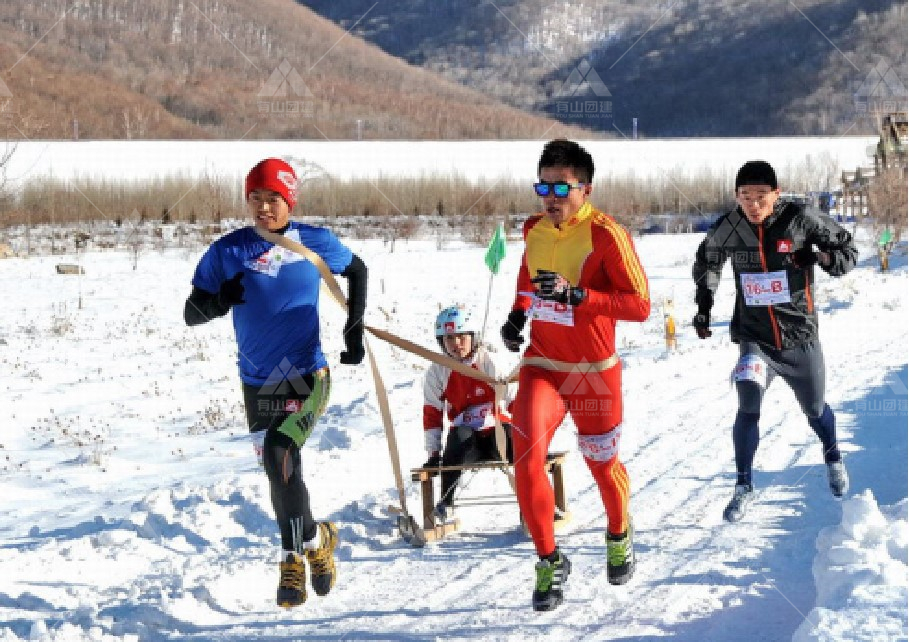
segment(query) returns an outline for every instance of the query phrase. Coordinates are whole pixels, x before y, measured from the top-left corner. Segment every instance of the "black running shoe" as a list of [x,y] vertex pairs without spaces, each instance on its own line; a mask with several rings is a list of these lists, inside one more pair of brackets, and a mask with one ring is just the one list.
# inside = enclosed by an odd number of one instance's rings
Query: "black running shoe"
[[534,611],[549,611],[554,609],[563,602],[563,593],[562,586],[571,570],[571,564],[566,556],[557,549],[549,558],[538,561],[535,568],[536,574],[536,581],[532,599]]
[[633,574],[635,565],[635,557],[633,547],[633,529],[630,522],[628,528],[623,535],[613,535],[607,531],[606,537],[607,555],[607,576],[610,584],[621,585],[630,580]]

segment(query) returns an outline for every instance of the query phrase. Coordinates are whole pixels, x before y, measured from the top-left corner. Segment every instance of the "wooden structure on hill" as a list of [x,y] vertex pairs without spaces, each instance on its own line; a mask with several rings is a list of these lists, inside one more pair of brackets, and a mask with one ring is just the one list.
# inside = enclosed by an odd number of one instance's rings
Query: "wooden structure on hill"
[[868,203],[868,194],[871,183],[886,170],[893,168],[901,168],[905,174],[907,170],[907,112],[897,112],[883,116],[881,120],[879,142],[873,149],[873,167],[860,167],[853,171],[843,171],[841,179],[842,183],[842,214],[847,217],[855,218],[864,214]]
[[902,112],[883,116],[880,133],[880,139],[874,157],[876,176],[889,168],[901,168],[905,173],[907,169],[907,112]]

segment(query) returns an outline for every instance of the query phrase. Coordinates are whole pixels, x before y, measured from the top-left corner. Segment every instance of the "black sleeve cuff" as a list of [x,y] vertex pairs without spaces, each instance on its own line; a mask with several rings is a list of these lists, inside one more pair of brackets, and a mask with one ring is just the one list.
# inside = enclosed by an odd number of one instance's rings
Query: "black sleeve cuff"
[[361,321],[365,312],[367,295],[368,269],[364,262],[354,253],[350,263],[340,275],[344,277],[348,280],[348,319],[357,322]]
[[192,326],[199,325],[207,322],[211,320],[225,315],[230,310],[229,306],[225,306],[220,303],[218,295],[206,291],[194,286],[190,296],[187,298],[184,309],[184,320],[187,326]]

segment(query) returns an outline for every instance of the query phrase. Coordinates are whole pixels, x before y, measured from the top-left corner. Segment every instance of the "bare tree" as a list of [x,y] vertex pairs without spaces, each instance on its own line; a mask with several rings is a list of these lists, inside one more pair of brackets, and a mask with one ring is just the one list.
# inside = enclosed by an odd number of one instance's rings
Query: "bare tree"
[[[17,143],[6,141],[4,147],[0,153],[0,197],[6,196],[7,176],[7,172],[9,165],[17,147]],[[12,113],[11,100],[7,99],[0,102],[0,123],[2,123],[2,130],[6,130],[12,122]]]
[[6,142],[4,148],[0,152],[0,198],[4,198],[6,196],[7,186],[7,169],[16,150],[17,145],[14,143]]
[[145,137],[148,131],[149,114],[139,106],[124,108],[122,114],[124,137],[128,140],[135,138],[141,139]]
[[129,218],[129,229],[127,237],[125,241],[131,257],[133,271],[137,270],[138,262],[140,256],[145,246],[142,231],[142,224],[144,221],[144,216],[135,208]]
[[892,167],[885,170],[874,179],[869,188],[869,210],[875,237],[879,242],[879,253],[882,271],[888,270],[889,255],[895,244],[899,242],[901,235],[907,224],[907,174],[904,168]]

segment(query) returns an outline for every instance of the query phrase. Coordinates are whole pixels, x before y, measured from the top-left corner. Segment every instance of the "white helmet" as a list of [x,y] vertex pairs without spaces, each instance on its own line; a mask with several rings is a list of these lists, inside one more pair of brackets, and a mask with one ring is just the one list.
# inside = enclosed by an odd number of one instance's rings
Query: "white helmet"
[[475,325],[471,313],[459,306],[451,306],[444,309],[437,315],[435,323],[435,335],[439,344],[443,351],[447,354],[443,341],[443,337],[447,336],[468,333],[472,334],[472,353],[476,351],[479,335],[479,328]]
[[473,322],[471,314],[462,307],[458,306],[451,306],[442,310],[436,318],[435,325],[435,336],[439,338],[449,335],[465,333],[477,333],[478,331]]

